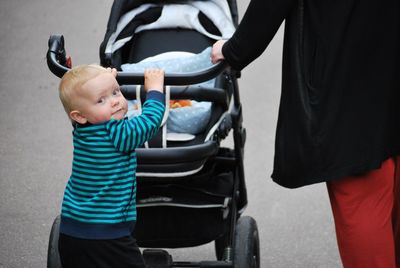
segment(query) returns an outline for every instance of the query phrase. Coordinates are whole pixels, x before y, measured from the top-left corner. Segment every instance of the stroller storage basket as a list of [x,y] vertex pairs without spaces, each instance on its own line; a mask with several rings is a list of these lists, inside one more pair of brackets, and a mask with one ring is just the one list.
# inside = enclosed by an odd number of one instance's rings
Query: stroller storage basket
[[[197,246],[207,243],[216,239],[229,230],[229,219],[233,188],[233,173],[228,170],[221,170],[217,172],[215,167],[210,167],[205,171],[182,180],[169,183],[150,183],[142,178],[138,177],[138,193],[137,198],[138,220],[135,229],[135,236],[138,242],[141,247],[158,247],[171,248]],[[140,219],[152,219],[147,221],[141,221]]]

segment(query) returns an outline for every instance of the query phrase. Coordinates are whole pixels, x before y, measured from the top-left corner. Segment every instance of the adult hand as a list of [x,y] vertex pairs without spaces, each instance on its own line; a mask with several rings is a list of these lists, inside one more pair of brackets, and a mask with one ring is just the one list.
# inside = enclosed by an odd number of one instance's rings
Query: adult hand
[[211,55],[211,62],[214,64],[222,60],[224,60],[224,57],[222,53],[222,48],[224,44],[227,40],[220,40],[216,42],[215,42],[212,48]]

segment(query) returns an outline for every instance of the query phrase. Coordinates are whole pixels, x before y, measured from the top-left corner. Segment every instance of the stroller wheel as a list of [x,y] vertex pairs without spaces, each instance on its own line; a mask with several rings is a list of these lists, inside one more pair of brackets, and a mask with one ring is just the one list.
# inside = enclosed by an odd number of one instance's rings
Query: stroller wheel
[[59,233],[60,223],[60,216],[57,216],[54,221],[51,229],[49,241],[48,246],[47,267],[50,268],[62,268],[62,267],[59,255],[58,246]]
[[252,217],[248,216],[243,216],[238,219],[235,235],[235,240],[234,253],[233,258],[234,268],[260,268],[260,260],[259,237],[258,230],[256,222]]

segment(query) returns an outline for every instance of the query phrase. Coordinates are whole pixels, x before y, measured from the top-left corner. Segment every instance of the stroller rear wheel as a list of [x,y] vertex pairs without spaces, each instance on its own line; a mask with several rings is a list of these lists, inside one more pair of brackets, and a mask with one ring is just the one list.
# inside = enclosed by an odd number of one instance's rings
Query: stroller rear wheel
[[233,262],[234,264],[234,268],[260,268],[260,260],[259,237],[258,230],[256,222],[252,217],[248,216],[243,216],[238,219],[236,229],[235,235],[234,258]]
[[59,256],[58,245],[59,234],[60,222],[60,216],[57,216],[54,221],[51,229],[49,241],[48,246],[47,267],[50,268],[62,268],[61,261]]

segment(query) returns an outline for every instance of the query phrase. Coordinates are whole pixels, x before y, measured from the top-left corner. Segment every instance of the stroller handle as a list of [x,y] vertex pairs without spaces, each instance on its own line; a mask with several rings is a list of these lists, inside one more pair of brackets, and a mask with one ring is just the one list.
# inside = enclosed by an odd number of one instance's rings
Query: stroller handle
[[[174,73],[165,73],[164,83],[167,85],[182,85],[195,84],[207,81],[214,78],[228,68],[227,62],[222,61],[206,69],[200,70],[201,71],[182,74]],[[64,45],[64,37],[61,35],[51,35],[48,42],[47,63],[49,68],[52,73],[61,78],[69,69],[67,65],[66,53]],[[117,81],[121,84],[144,84],[144,73],[117,72]]]

